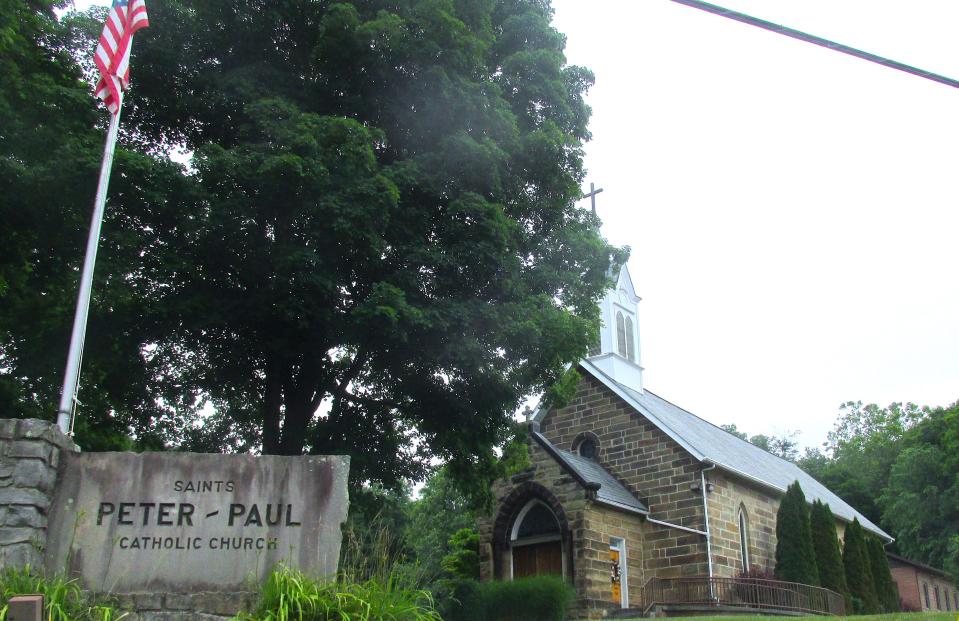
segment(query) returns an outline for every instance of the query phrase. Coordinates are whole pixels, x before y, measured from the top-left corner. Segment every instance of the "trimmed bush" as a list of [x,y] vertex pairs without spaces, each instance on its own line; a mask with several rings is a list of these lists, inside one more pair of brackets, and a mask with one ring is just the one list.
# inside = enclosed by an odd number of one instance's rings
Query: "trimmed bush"
[[869,554],[867,550],[864,531],[858,520],[854,520],[845,530],[845,541],[843,553],[843,562],[848,586],[852,601],[852,613],[857,614],[875,614],[879,612],[879,606],[874,588],[874,581],[871,571]]
[[874,588],[881,613],[900,612],[899,601],[899,594],[897,586],[892,577],[884,547],[881,541],[873,536],[868,536],[866,541],[870,564],[870,570],[872,575]]
[[569,606],[575,595],[574,589],[558,576],[538,576],[506,581],[480,583],[470,580],[459,581],[448,590],[449,600],[440,602],[444,621],[563,621]]
[[567,609],[575,596],[573,588],[559,576],[536,576],[508,581],[497,581],[482,583],[480,590],[484,613],[484,621],[563,621]]
[[810,514],[810,522],[817,567],[821,586],[832,590],[843,595],[848,599],[849,594],[836,527],[836,521],[829,506],[817,500],[813,504]]
[[798,480],[788,487],[779,507],[776,528],[777,544],[775,552],[775,576],[780,580],[816,586],[820,584],[812,538],[809,514],[805,498]]

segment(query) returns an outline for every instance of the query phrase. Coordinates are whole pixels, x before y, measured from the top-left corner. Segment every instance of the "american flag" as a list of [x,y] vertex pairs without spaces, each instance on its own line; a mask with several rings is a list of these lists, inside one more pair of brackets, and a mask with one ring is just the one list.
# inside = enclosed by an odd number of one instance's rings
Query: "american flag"
[[129,62],[133,33],[149,24],[144,0],[113,0],[95,54],[95,63],[99,70],[101,76],[96,86],[96,96],[102,100],[112,114],[118,114],[121,97],[121,92],[127,89],[129,84]]

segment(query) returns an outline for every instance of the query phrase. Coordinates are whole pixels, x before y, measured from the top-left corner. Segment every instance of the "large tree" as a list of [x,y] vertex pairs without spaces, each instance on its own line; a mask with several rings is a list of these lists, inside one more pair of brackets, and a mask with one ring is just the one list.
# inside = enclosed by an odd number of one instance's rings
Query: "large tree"
[[[597,327],[596,301],[608,283],[608,267],[626,257],[599,237],[596,218],[574,206],[583,176],[582,151],[589,111],[582,98],[593,78],[587,70],[565,65],[563,36],[550,26],[551,8],[541,0],[436,0],[252,3],[233,1],[155,0],[150,6],[151,27],[138,33],[133,62],[134,86],[125,103],[124,137],[133,169],[115,174],[103,263],[98,269],[96,315],[108,308],[115,315],[91,332],[85,377],[96,370],[104,385],[127,386],[134,393],[112,405],[111,415],[142,434],[162,420],[190,423],[171,443],[201,450],[260,450],[273,453],[351,453],[355,478],[395,483],[419,475],[433,456],[448,462],[452,476],[493,473],[493,447],[507,436],[509,416],[523,397],[555,383],[565,364],[582,356]],[[172,147],[191,153],[190,169],[154,184],[156,170]],[[58,375],[62,361],[44,366],[46,378]],[[67,327],[69,313],[61,310],[55,319]]]
[[820,582],[813,545],[808,507],[799,482],[795,482],[789,485],[777,512],[776,532],[777,542],[775,553],[775,576],[780,580],[818,586]]

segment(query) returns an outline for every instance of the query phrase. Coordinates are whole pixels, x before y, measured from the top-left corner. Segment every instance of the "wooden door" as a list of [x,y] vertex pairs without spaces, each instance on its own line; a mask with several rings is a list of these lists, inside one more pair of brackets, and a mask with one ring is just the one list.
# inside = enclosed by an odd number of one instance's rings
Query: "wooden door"
[[513,565],[513,577],[518,578],[539,575],[563,575],[562,560],[562,546],[560,541],[554,541],[535,544],[512,547]]

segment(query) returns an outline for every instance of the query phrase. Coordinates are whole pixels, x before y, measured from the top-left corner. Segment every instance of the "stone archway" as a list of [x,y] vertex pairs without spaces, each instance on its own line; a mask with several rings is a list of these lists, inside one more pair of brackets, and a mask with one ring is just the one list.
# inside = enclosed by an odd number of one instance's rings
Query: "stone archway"
[[[545,507],[554,519],[558,528],[558,538],[547,536],[536,542],[535,536],[523,543],[529,543],[516,559],[522,566],[521,575],[529,575],[532,567],[547,568],[556,567],[555,563],[560,563],[562,573],[569,582],[574,576],[572,535],[566,513],[558,499],[545,486],[532,482],[526,482],[516,487],[504,500],[494,522],[492,543],[494,578],[500,580],[512,578],[514,565],[513,544],[517,537],[519,524],[526,515],[538,505]],[[558,547],[559,559],[552,559],[555,547]]]

